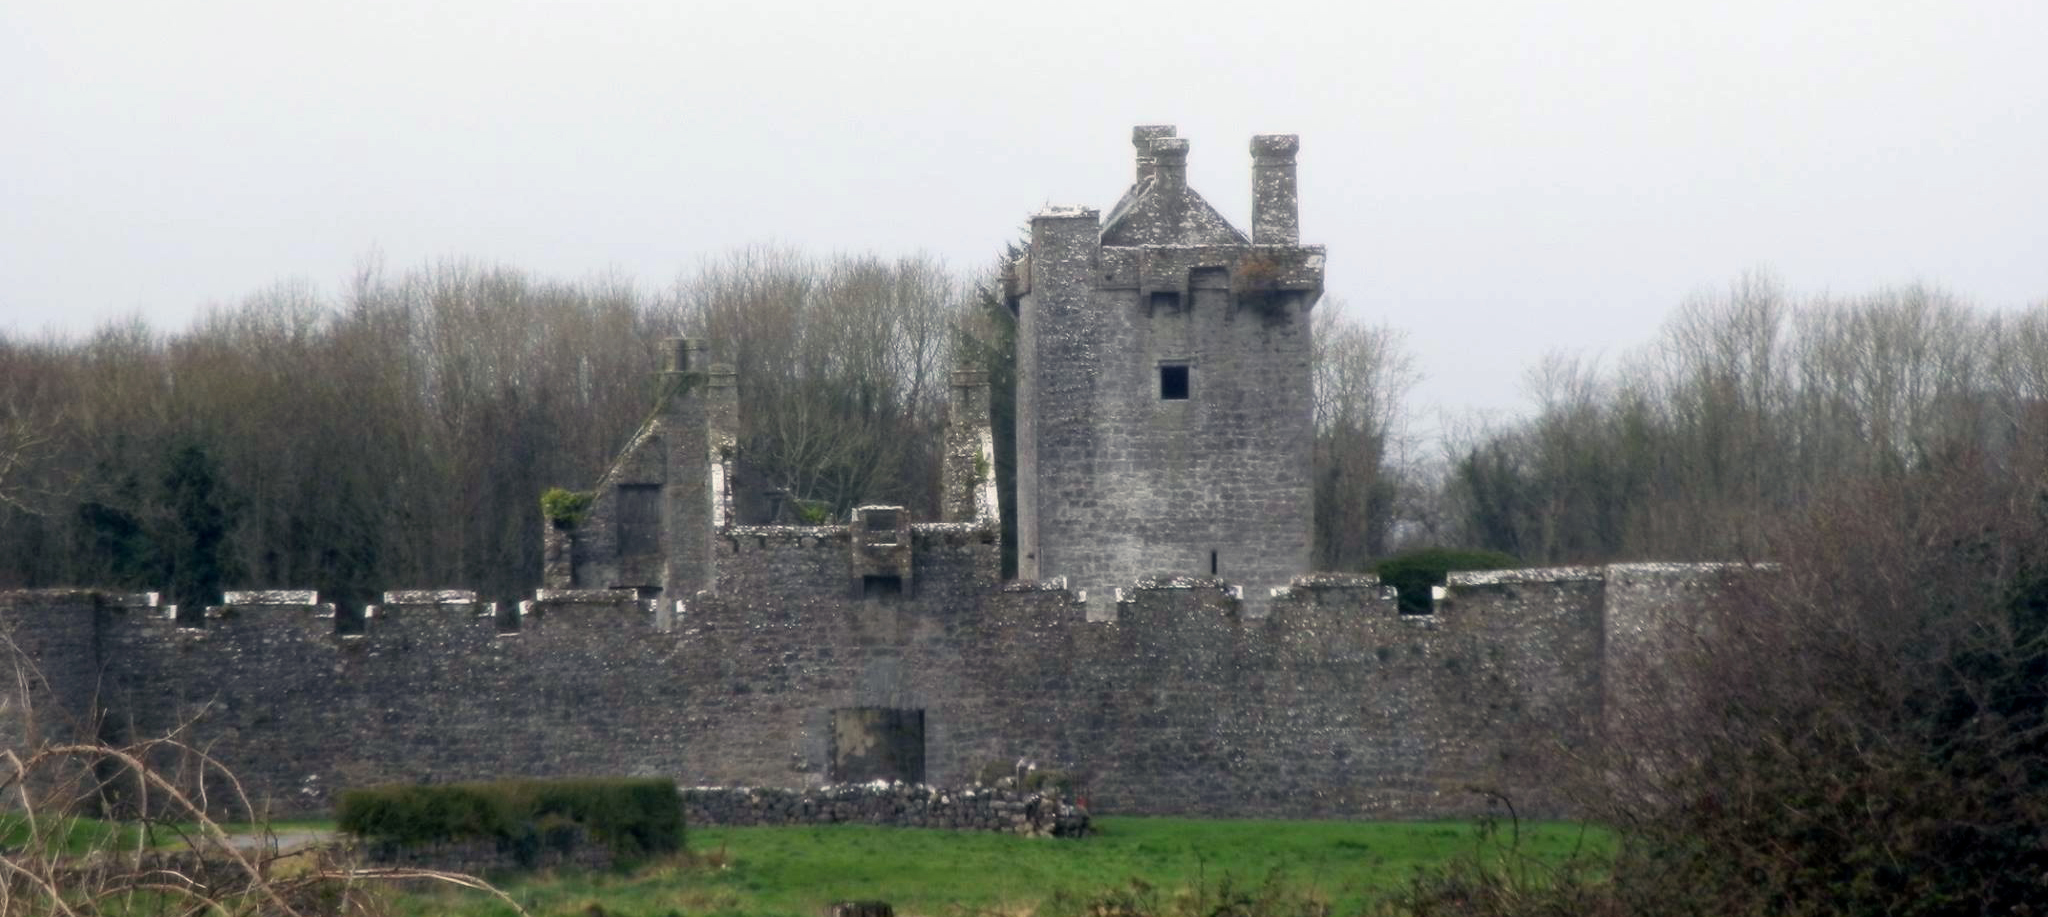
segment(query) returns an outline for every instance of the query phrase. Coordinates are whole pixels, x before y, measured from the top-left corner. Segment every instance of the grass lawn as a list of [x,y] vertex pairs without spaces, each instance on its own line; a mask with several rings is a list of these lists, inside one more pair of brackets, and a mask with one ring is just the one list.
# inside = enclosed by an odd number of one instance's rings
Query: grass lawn
[[[848,825],[818,827],[690,829],[689,856],[626,873],[504,877],[502,885],[534,915],[786,915],[816,917],[830,900],[859,899],[889,900],[899,915],[1076,913],[1082,900],[1142,880],[1163,896],[1215,887],[1226,878],[1239,887],[1256,886],[1271,877],[1330,902],[1339,914],[1354,911],[1368,893],[1404,882],[1416,869],[1480,849],[1480,833],[1471,823],[1279,821],[1109,817],[1096,820],[1100,834],[1083,840],[1028,839],[990,833],[929,831]],[[1571,823],[1522,825],[1521,851],[1543,859],[1561,859],[1579,848],[1603,853],[1611,844],[1606,834]],[[475,894],[432,891],[400,895],[396,905],[407,914],[507,914],[510,910]]]
[[[67,855],[74,855],[114,845],[133,846],[136,836],[135,829],[88,818],[65,817],[53,819],[41,819],[33,825],[33,831],[39,836],[38,849],[53,848]],[[0,814],[0,846],[12,850],[28,845],[31,838],[32,826],[28,819],[12,812]]]
[[[44,840],[36,846],[40,849],[54,848],[65,855],[76,856],[107,849],[132,850],[141,838],[142,829],[133,823],[111,822],[93,818],[66,817],[41,820],[35,827]],[[197,824],[156,824],[149,832],[149,846],[157,848],[183,848],[187,840],[201,837]],[[0,846],[11,850],[27,846],[30,839],[30,824],[17,813],[0,813]],[[316,831],[333,832],[333,821],[299,820],[266,823],[271,833]],[[230,835],[252,835],[258,832],[258,826],[246,823],[224,823],[219,826]]]

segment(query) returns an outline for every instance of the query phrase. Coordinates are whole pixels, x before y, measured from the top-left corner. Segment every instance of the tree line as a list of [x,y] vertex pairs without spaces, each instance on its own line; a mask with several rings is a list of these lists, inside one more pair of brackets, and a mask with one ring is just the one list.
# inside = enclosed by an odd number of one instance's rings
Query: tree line
[[[349,602],[398,585],[463,584],[506,599],[537,585],[536,496],[549,487],[588,487],[651,409],[660,337],[702,337],[741,374],[745,505],[789,505],[836,518],[860,502],[895,502],[932,517],[949,372],[960,364],[991,372],[1005,517],[1014,520],[1010,441],[1014,330],[991,269],[963,274],[927,257],[829,256],[758,245],[716,256],[651,294],[615,277],[559,282],[507,267],[453,261],[395,273],[368,261],[332,296],[300,283],[277,284],[174,330],[127,319],[76,338],[0,336],[0,585],[105,583],[201,597],[225,587],[312,585]],[[1540,358],[1528,375],[1534,411],[1493,425],[1454,422],[1434,445],[1415,440],[1405,399],[1420,375],[1400,331],[1355,320],[1335,301],[1315,310],[1315,567],[1358,571],[1402,549],[1427,545],[1492,550],[1531,564],[1761,557],[1762,531],[1846,479],[1882,478],[1958,462],[2013,469],[2048,436],[2048,305],[1992,313],[1925,286],[1795,300],[1770,278],[1751,276],[1681,305],[1655,340],[1606,367],[1568,354]]]
[[1749,276],[1718,294],[1697,296],[1676,311],[1655,340],[1607,369],[1568,354],[1546,357],[1529,372],[1537,407],[1531,416],[1446,441],[1430,524],[1441,539],[1544,563],[1645,559],[1698,560],[1762,557],[1768,528],[1848,483],[1973,464],[2021,485],[2020,469],[2048,443],[2048,302],[2012,313],[1976,309],[1942,290],[1916,285],[1859,295],[1794,298],[1768,277]]
[[[0,335],[0,586],[103,585],[167,590],[174,601],[212,602],[223,588],[312,587],[347,605],[370,601],[382,589],[456,584],[509,600],[539,585],[538,495],[550,487],[589,487],[651,411],[661,337],[706,338],[714,361],[734,364],[740,379],[744,504],[759,512],[776,504],[839,519],[861,502],[898,503],[933,518],[950,371],[960,364],[988,368],[994,384],[1006,516],[1015,519],[1009,441],[1013,329],[990,270],[968,277],[928,257],[826,256],[758,245],[710,258],[657,293],[611,277],[564,283],[505,267],[453,261],[395,273],[369,260],[332,296],[303,283],[280,283],[174,330],[130,318],[73,338]],[[1327,310],[1320,319],[1318,424],[1322,427],[1318,499],[1351,507],[1378,506],[1389,489],[1376,476],[1400,400],[1376,374],[1394,352],[1389,332],[1351,325]],[[1368,541],[1333,527],[1331,542],[1361,561]]]

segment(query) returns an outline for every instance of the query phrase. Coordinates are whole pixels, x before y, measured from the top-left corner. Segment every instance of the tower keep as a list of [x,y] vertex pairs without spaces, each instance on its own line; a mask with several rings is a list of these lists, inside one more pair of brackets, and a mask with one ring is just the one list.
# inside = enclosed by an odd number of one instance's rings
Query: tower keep
[[1007,272],[1007,295],[1018,318],[1017,467],[1019,576],[1035,579],[1061,576],[1088,596],[1091,617],[1108,617],[1115,589],[1156,574],[1216,577],[1244,587],[1253,608],[1309,567],[1312,518],[1312,343],[1310,311],[1323,290],[1324,248],[1299,244],[1295,135],[1260,135],[1252,139],[1254,208],[1249,239],[1187,185],[1188,143],[1169,125],[1134,128],[1135,183],[1104,219],[1093,208],[1052,208],[1032,216],[1029,249]]

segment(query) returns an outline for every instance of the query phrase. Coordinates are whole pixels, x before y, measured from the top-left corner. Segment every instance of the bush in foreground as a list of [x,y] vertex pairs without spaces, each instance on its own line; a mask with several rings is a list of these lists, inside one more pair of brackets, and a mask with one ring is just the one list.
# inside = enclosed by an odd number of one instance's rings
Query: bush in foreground
[[1516,874],[1466,865],[1427,875],[1395,913],[1484,917],[1539,915],[1913,915],[2048,914],[2048,485],[2038,469],[2005,468],[1988,456],[1965,454],[1927,467],[1844,484],[1810,514],[1776,531],[1769,546],[1778,569],[1736,577],[1700,616],[1666,624],[1658,664],[1609,687],[1632,701],[1609,711],[1607,752],[1589,759],[1578,786],[1588,816],[1615,829],[1619,848],[1604,882],[1586,872]]
[[489,839],[513,851],[538,849],[560,834],[580,829],[620,858],[637,858],[676,851],[683,845],[683,805],[672,781],[656,778],[617,778],[611,779],[515,780],[438,785],[390,785],[350,790],[341,795],[336,815],[339,829],[375,842],[414,845]]

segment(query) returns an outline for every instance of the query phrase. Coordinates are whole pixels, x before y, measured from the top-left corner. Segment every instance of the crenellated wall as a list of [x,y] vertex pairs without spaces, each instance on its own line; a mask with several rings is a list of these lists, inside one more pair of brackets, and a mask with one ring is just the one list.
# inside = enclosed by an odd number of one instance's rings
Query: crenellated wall
[[22,663],[0,699],[0,739],[9,749],[94,737],[115,741],[175,734],[235,769],[245,787],[280,813],[319,812],[338,788],[369,783],[583,775],[665,775],[682,784],[805,788],[891,776],[943,786],[964,784],[991,764],[1030,760],[1074,775],[1098,812],[1341,817],[1449,815],[1482,807],[1474,786],[1508,790],[1524,812],[1561,812],[1550,766],[1608,733],[1735,566],[1639,565],[1454,574],[1430,615],[1402,615],[1391,591],[1369,576],[1311,574],[1312,309],[1323,288],[1324,249],[1300,244],[1294,135],[1253,137],[1253,232],[1241,233],[1186,184],[1187,143],[1165,125],[1136,128],[1137,181],[1109,213],[1054,207],[1032,217],[1030,248],[1004,271],[1005,298],[1016,311],[1016,461],[1020,582],[1002,583],[989,378],[971,369],[951,377],[937,522],[913,520],[902,506],[857,506],[841,525],[741,526],[735,493],[739,384],[730,366],[706,365],[704,341],[667,340],[656,408],[596,484],[586,513],[543,520],[544,589],[512,610],[459,591],[393,591],[344,634],[334,608],[307,591],[227,593],[221,605],[174,615],[151,596],[72,590],[0,593],[0,625]]
[[[1484,803],[1470,786],[1508,787],[1525,810],[1556,811],[1563,802],[1546,797],[1545,756],[1591,743],[1607,704],[1608,655],[1647,617],[1682,619],[1728,569],[1704,566],[1574,568],[1456,575],[1432,615],[1400,615],[1391,591],[1368,576],[1307,575],[1268,595],[1265,616],[1248,617],[1239,588],[1216,578],[1147,577],[1109,596],[1113,620],[1096,620],[1063,582],[996,584],[999,545],[983,526],[923,523],[912,527],[915,587],[900,595],[854,596],[848,528],[731,528],[719,539],[721,587],[677,604],[617,590],[549,589],[507,614],[463,591],[392,593],[366,613],[362,634],[338,634],[333,608],[304,593],[236,593],[186,627],[145,598],[80,591],[0,593],[0,621],[43,676],[30,689],[41,722],[92,723],[113,740],[182,731],[283,812],[319,811],[338,787],[380,782],[613,774],[673,776],[681,785],[816,786],[834,782],[835,712],[863,707],[912,712],[921,724],[924,778],[936,786],[964,784],[989,763],[1027,759],[1077,775],[1096,812],[1409,818],[1467,812]],[[33,742],[11,698],[0,739],[17,748]]]

